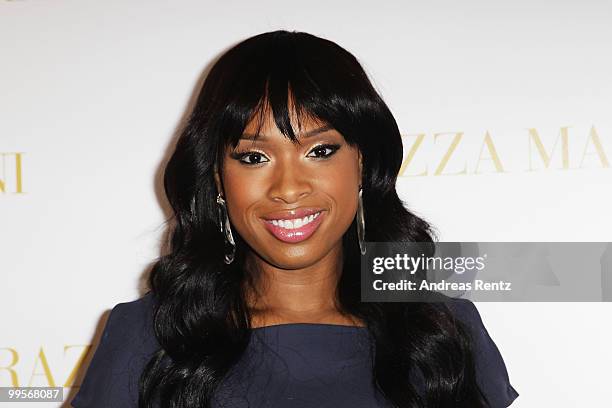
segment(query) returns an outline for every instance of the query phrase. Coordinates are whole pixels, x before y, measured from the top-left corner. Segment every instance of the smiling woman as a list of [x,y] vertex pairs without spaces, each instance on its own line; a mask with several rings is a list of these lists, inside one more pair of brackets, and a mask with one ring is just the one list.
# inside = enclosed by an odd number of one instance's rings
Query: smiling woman
[[[335,291],[342,267],[342,238],[355,219],[362,172],[361,155],[357,147],[348,145],[341,134],[330,125],[307,117],[302,118],[293,110],[290,115],[297,129],[297,140],[288,139],[277,127],[269,107],[257,116],[246,125],[245,131],[236,148],[229,148],[222,171],[215,171],[216,189],[225,195],[231,225],[251,248],[248,253],[260,274],[252,277],[252,285],[246,289],[248,298],[254,301],[249,304],[252,326],[275,324],[286,322],[329,322],[354,324],[355,318],[343,314],[335,304]],[[294,106],[290,98],[289,106]]]
[[[358,149],[347,144],[341,134],[330,126],[319,126],[319,122],[307,119],[300,123],[304,128],[297,142],[292,141],[283,135],[274,123],[272,114],[268,113],[263,126],[264,136],[240,139],[238,147],[229,153],[221,176],[216,175],[217,189],[225,194],[232,223],[242,237],[248,242],[253,242],[257,252],[286,265],[286,269],[297,269],[295,263],[303,261],[295,254],[296,247],[303,247],[302,252],[322,252],[312,245],[331,247],[330,241],[337,244],[352,222],[356,210],[361,171],[360,154]],[[260,127],[254,119],[247,124],[245,132],[249,133]],[[316,236],[320,239],[306,240],[320,229]],[[283,242],[302,245],[283,245],[273,237]],[[262,231],[262,225],[271,235]],[[285,260],[279,260],[285,254]]]
[[229,49],[212,67],[164,174],[164,187],[175,214],[170,253],[160,257],[150,276],[151,292],[137,301],[116,305],[73,406],[206,407],[288,406],[295,407],[506,407],[519,395],[509,382],[503,359],[487,332],[474,305],[468,301],[390,303],[360,302],[360,255],[366,241],[393,241],[434,242],[430,224],[408,211],[396,193],[395,184],[402,160],[402,140],[395,120],[354,56],[333,42],[306,33],[277,31],[254,36]]

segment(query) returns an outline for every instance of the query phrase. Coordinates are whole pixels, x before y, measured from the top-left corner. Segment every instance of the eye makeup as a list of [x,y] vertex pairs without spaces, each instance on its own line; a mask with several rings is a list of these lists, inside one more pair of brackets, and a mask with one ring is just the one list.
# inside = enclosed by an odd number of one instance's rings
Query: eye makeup
[[[307,157],[313,158],[315,160],[326,160],[333,156],[341,147],[341,145],[336,143],[323,143],[315,146],[310,150]],[[230,158],[240,161],[240,163],[249,166],[263,163],[270,160],[263,161],[259,161],[256,163],[248,162],[244,160],[245,158],[260,157],[266,157],[265,153],[252,149],[236,149],[230,153]],[[311,156],[311,153],[316,152],[323,152],[328,152],[321,156]]]

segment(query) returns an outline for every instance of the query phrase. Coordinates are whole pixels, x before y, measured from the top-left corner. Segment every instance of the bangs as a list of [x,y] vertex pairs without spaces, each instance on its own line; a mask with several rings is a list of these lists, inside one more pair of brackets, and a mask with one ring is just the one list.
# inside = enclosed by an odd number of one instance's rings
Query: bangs
[[258,138],[267,118],[271,115],[280,132],[294,143],[299,143],[296,133],[302,132],[304,122],[312,121],[324,126],[329,126],[341,133],[349,144],[353,144],[351,127],[360,122],[359,100],[367,100],[358,94],[368,93],[372,89],[364,89],[364,83],[369,86],[369,81],[363,81],[366,73],[354,71],[360,66],[353,57],[335,43],[305,34],[278,32],[264,38],[260,35],[247,40],[232,49],[215,65],[216,73],[211,72],[209,79],[220,83],[210,87],[217,91],[207,97],[216,101],[216,110],[220,115],[217,123],[220,145],[225,148],[230,145],[236,147],[247,125],[252,121]]
[[[333,126],[325,117],[319,116],[318,112],[326,109],[325,105],[314,107],[305,100],[300,98],[301,95],[307,94],[316,90],[300,88],[296,91],[295,82],[288,78],[277,78],[267,74],[266,78],[261,78],[246,80],[251,84],[255,84],[257,80],[262,82],[262,85],[248,88],[252,94],[243,93],[232,103],[226,105],[225,126],[221,133],[226,136],[222,145],[236,147],[245,128],[251,123],[254,128],[255,139],[257,139],[270,116],[276,126],[282,134],[294,143],[299,143],[297,135],[304,130],[304,122],[314,122],[320,125],[328,125]],[[260,92],[255,91],[259,89],[264,89]]]

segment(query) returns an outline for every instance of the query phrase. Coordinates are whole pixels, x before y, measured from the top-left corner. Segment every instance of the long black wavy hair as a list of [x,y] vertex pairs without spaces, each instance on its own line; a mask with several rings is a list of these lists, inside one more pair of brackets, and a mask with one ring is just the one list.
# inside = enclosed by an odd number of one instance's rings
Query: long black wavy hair
[[[230,144],[235,147],[248,122],[271,109],[275,123],[281,132],[293,142],[297,140],[290,122],[290,109],[295,109],[299,118],[307,116],[329,124],[343,135],[349,145],[358,147],[362,154],[363,166],[362,182],[367,241],[433,242],[434,230],[427,222],[408,211],[396,192],[395,186],[403,155],[401,135],[392,113],[376,91],[356,58],[334,42],[301,32],[279,30],[253,36],[232,47],[215,62],[206,78],[164,173],[164,188],[174,213],[168,253],[158,258],[149,276],[149,286],[155,300],[154,332],[161,347],[147,364],[140,379],[139,407],[208,407],[219,383],[241,356],[250,341],[250,315],[245,301],[244,284],[252,278],[246,255],[251,248],[235,232],[236,252],[234,263],[224,264],[224,238],[218,225],[214,168],[223,165],[224,151]],[[343,237],[343,271],[337,287],[337,301],[343,311],[364,321],[373,340],[373,377],[377,388],[395,407],[482,407],[487,406],[476,382],[473,353],[469,333],[443,302],[368,303],[360,301],[360,267],[356,225],[354,221]],[[425,388],[420,392],[412,380],[419,372]]]

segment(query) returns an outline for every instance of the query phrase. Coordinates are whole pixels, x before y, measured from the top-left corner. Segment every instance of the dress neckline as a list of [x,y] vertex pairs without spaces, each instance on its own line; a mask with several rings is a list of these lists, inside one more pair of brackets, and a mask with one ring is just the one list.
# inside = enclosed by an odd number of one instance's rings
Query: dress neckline
[[260,331],[277,329],[292,328],[320,327],[326,327],[338,329],[358,330],[367,330],[367,326],[360,326],[339,324],[327,323],[320,323],[298,322],[293,323],[283,323],[265,326],[261,326],[250,329],[253,331]]

